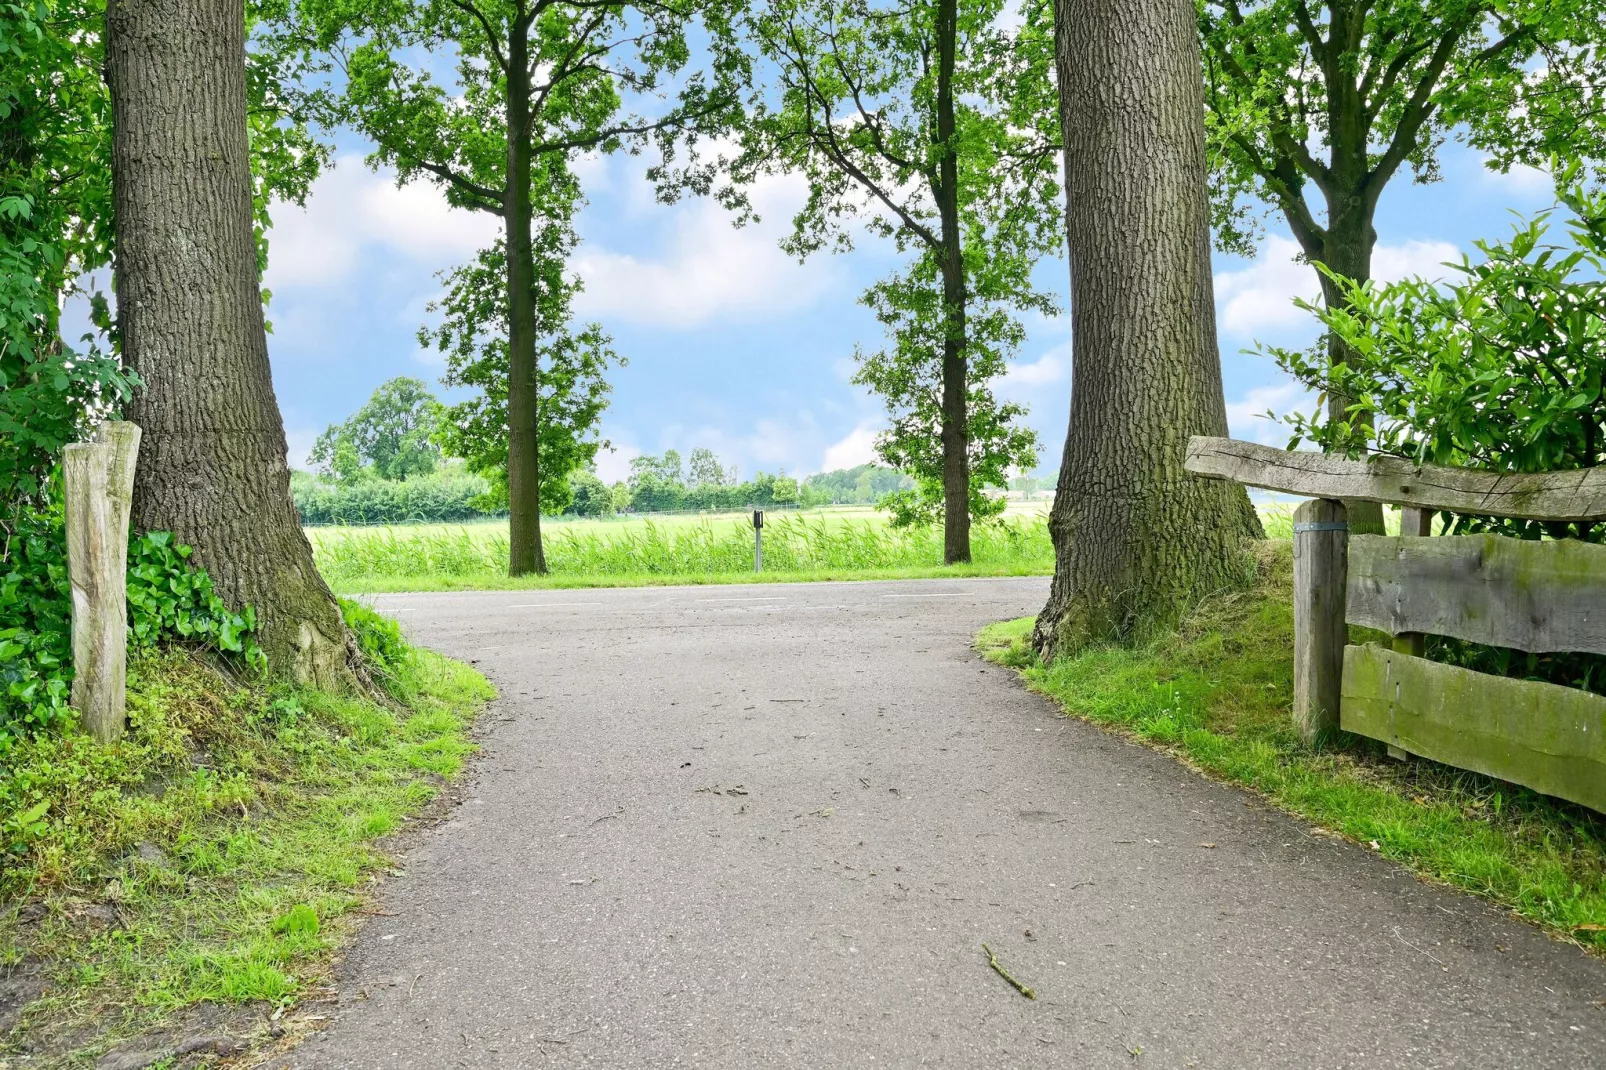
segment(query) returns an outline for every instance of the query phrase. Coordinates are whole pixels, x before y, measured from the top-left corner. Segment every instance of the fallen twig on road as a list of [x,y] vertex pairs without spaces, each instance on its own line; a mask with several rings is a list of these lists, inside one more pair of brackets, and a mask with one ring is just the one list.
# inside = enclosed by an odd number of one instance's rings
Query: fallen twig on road
[[1030,1000],[1036,1000],[1036,994],[1034,989],[1017,980],[1000,962],[987,944],[983,943],[982,948],[987,955],[990,967],[1004,979],[1023,996]]

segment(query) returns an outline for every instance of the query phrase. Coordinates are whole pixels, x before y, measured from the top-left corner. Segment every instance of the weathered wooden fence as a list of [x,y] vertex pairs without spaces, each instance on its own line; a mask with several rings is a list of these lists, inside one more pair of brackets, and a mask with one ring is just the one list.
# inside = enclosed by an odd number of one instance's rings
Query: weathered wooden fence
[[126,579],[130,505],[141,429],[130,422],[101,423],[92,441],[67,445],[63,463],[66,530],[72,600],[72,629],[74,676],[71,700],[89,732],[100,742],[114,741],[124,733],[126,706],[126,645],[127,622]]
[[[1186,468],[1192,473],[1313,498],[1295,511],[1295,722],[1306,739],[1315,740],[1337,728],[1382,740],[1397,757],[1409,753],[1497,777],[1606,812],[1606,697],[1544,682],[1494,676],[1422,658],[1424,635],[1432,634],[1535,653],[1606,652],[1606,546],[1567,540],[1536,542],[1491,535],[1428,538],[1428,519],[1437,511],[1548,521],[1592,521],[1606,518],[1606,469],[1508,475],[1379,458],[1357,461],[1323,454],[1287,451],[1229,439],[1196,437],[1190,441]],[[1402,505],[1402,536],[1348,536],[1343,499]],[[1367,626],[1393,635],[1392,646],[1348,644],[1347,624]]]

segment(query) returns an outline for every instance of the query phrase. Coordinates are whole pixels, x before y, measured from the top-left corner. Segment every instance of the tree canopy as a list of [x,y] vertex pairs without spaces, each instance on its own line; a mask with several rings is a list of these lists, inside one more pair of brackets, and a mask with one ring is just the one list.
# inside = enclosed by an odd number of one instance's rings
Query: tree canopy
[[316,441],[310,460],[345,479],[358,475],[352,464],[371,466],[373,474],[383,479],[401,480],[435,471],[442,457],[438,441],[444,408],[425,383],[413,377],[396,377],[382,384],[358,412],[340,424],[329,426]]
[[[1280,212],[1308,257],[1324,264],[1336,231],[1358,227],[1370,251],[1370,220],[1385,185],[1405,166],[1422,182],[1439,178],[1439,149],[1453,136],[1488,154],[1493,166],[1544,165],[1553,157],[1606,157],[1606,115],[1599,98],[1606,81],[1606,7],[1596,0],[1494,2],[1475,0],[1199,0],[1216,233],[1223,245],[1243,251],[1255,234],[1253,201],[1270,204]],[[1344,264],[1328,265],[1349,278],[1363,278]]]

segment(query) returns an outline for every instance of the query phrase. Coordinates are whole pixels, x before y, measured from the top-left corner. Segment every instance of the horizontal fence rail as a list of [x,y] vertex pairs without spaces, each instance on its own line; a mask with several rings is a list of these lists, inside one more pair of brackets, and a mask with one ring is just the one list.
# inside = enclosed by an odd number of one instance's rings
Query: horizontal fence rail
[[1349,544],[1347,621],[1395,634],[1421,632],[1536,653],[1574,651],[1606,654],[1606,546],[1569,540],[1535,542],[1490,535],[1425,538],[1353,536]]
[[1377,456],[1360,461],[1316,452],[1292,451],[1225,438],[1194,436],[1189,443],[1185,469],[1197,475],[1234,480],[1249,486],[1309,497],[1397,504],[1477,515],[1560,521],[1586,521],[1606,518],[1606,467],[1547,473],[1499,473],[1460,468],[1413,464],[1400,458]]
[[1340,727],[1414,754],[1523,785],[1606,812],[1606,698],[1584,691],[1543,682],[1499,677],[1367,645],[1346,648],[1343,673]]
[[[1428,513],[1436,511],[1537,520],[1590,521],[1606,518],[1606,469],[1517,474],[1412,464],[1395,457],[1358,460],[1210,437],[1191,438],[1185,467],[1190,473],[1310,497],[1294,514],[1294,690],[1292,716],[1303,737],[1314,743],[1336,728],[1382,741],[1396,758],[1412,754],[1502,779],[1606,812],[1606,697],[1557,684],[1492,675],[1422,658],[1427,634],[1535,653],[1606,653],[1606,547],[1574,540],[1526,541],[1491,534],[1429,538]],[[1401,505],[1401,537],[1347,534],[1345,499]],[[1352,623],[1390,633],[1393,647],[1348,644]]]

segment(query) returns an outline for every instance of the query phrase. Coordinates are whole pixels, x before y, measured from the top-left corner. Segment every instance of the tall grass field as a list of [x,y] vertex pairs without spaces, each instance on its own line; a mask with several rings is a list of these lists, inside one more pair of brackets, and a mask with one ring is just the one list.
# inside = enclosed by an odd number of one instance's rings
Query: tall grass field
[[[999,522],[975,525],[972,530],[973,564],[967,568],[943,569],[941,528],[894,529],[883,514],[868,507],[835,507],[800,513],[771,513],[764,529],[764,572],[754,575],[753,536],[748,513],[542,521],[550,576],[513,581],[507,576],[508,522],[307,528],[322,573],[336,589],[346,593],[521,586],[575,586],[803,579],[897,578],[943,575],[1047,575],[1053,571],[1053,551],[1047,528],[1046,502],[1014,502]],[[1290,539],[1293,502],[1263,500],[1259,506],[1268,539]]]
[[[702,581],[754,577],[753,532],[746,515],[551,524],[544,528],[545,557],[554,583],[661,582],[668,578]],[[508,533],[505,522],[469,525],[428,525],[370,528],[309,528],[320,570],[334,587],[346,591],[454,586],[494,586],[507,580]],[[770,517],[763,530],[764,575],[775,578],[938,569],[943,561],[941,528],[897,529],[876,515],[856,511],[851,515],[823,512]],[[1027,574],[1052,571],[1053,555],[1045,513],[1033,510],[972,529],[973,569],[986,574]]]

